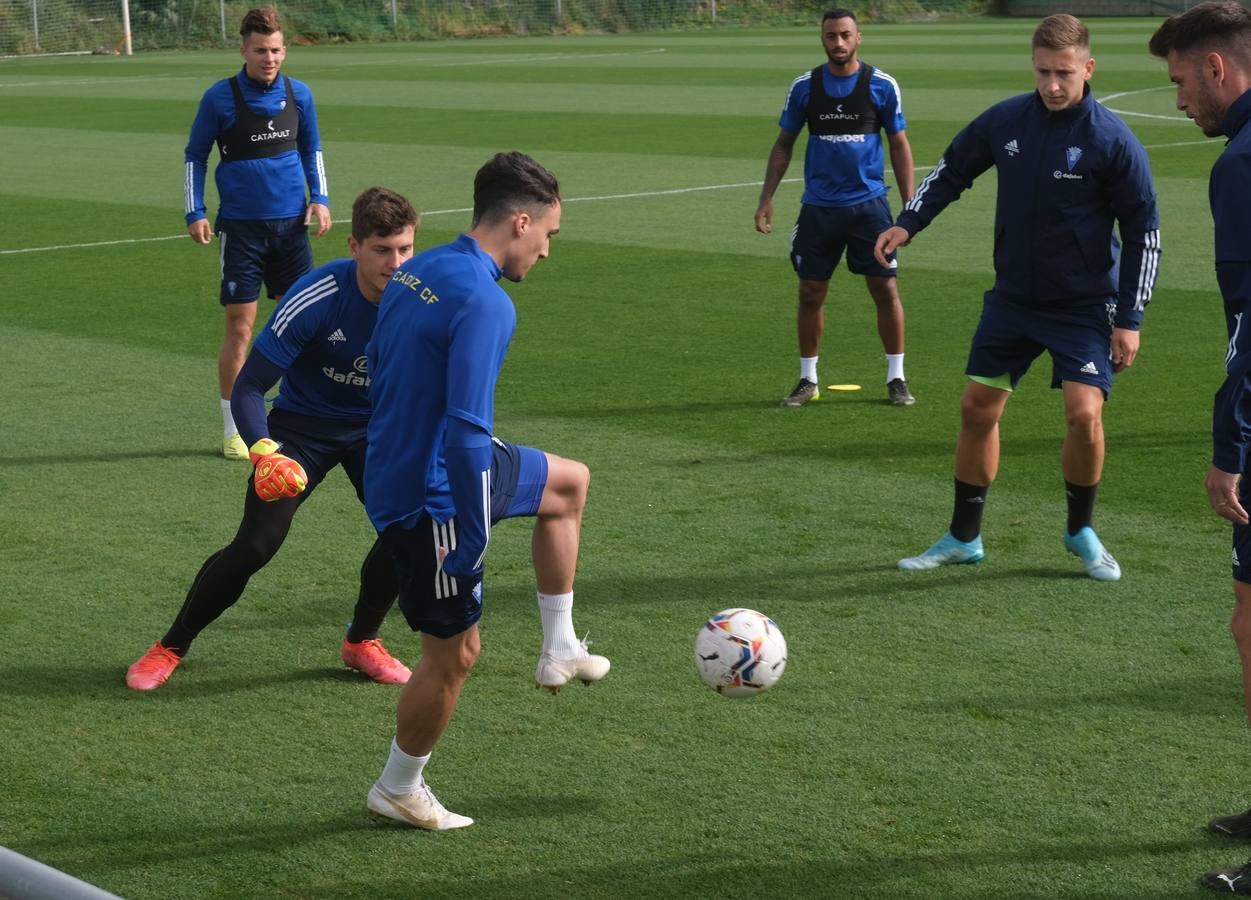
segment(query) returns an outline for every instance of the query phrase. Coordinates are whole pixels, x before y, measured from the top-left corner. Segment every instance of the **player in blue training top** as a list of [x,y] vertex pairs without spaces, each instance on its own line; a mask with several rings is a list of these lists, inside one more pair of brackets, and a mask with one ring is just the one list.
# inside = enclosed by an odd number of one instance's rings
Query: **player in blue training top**
[[[371,413],[366,347],[376,325],[380,296],[399,266],[411,257],[418,215],[406,198],[377,186],[364,191],[353,204],[350,258],[329,262],[295,282],[287,298],[275,310],[236,380],[232,398],[233,410],[255,466],[246,494],[243,520],[232,542],[204,561],[171,628],[127,672],[127,685],[136,690],[154,690],[166,681],[199,633],[239,599],[248,581],[281,547],[297,510],[334,466],[341,466],[363,502],[366,428]],[[377,540],[362,565],[360,592],[340,653],[344,663],[378,682],[403,684],[411,671],[389,654],[376,635],[399,590],[394,567]],[[265,393],[281,379],[280,389],[266,422]]]
[[893,172],[904,202],[912,197],[915,171],[898,86],[890,75],[858,60],[857,51],[862,39],[854,12],[836,8],[823,14],[822,43],[829,62],[797,77],[791,85],[779,122],[781,131],[770,152],[755,218],[756,230],[767,235],[772,231],[773,197],[790,164],[796,138],[806,124],[809,131],[804,168],[804,190],[800,214],[792,232],[790,259],[799,280],[797,323],[801,376],[793,391],[781,401],[783,406],[800,406],[819,397],[817,363],[824,322],[824,305],[832,274],[846,249],[849,271],[863,276],[877,310],[877,329],[886,354],[888,400],[892,405],[907,406],[915,403],[904,373],[904,314],[897,289],[895,259],[880,264],[873,255],[874,239],[892,222],[885,181],[881,130],[887,135]]
[[[331,228],[327,184],[312,93],[306,85],[278,72],[287,54],[277,11],[271,6],[248,11],[241,24],[243,69],[234,76],[215,83],[202,97],[185,152],[184,194],[187,231],[195,242],[208,245],[212,237],[203,196],[209,153],[216,142],[220,158],[214,174],[221,205],[215,227],[220,241],[221,273],[220,302],[225,310],[225,334],[219,351],[218,370],[224,435],[223,452],[227,459],[249,460],[246,442],[239,436],[229,404],[234,381],[244,361],[252,332],[262,280],[270,297],[281,300],[293,283],[314,266],[307,230],[315,217],[318,237]],[[310,196],[306,204],[305,184]]]
[[494,389],[516,321],[513,304],[496,280],[520,281],[537,261],[546,257],[562,216],[556,177],[525,154],[498,153],[475,175],[472,229],[452,243],[426,251],[400,267],[382,297],[377,328],[369,348],[373,413],[369,427],[366,510],[398,567],[401,609],[412,628],[422,632],[422,656],[398,703],[396,732],[384,770],[367,795],[371,815],[435,831],[472,825],[472,819],[446,810],[427,787],[421,772],[453,712],[463,684],[478,655],[483,569],[492,524],[507,517],[536,516],[531,549],[545,640],[534,678],[554,692],[574,677],[588,683],[608,674],[609,660],[589,653],[572,629],[573,587],[589,473],[584,464],[493,437]]
[[[1251,503],[1251,460],[1251,330],[1244,325],[1251,320],[1251,221],[1246,214],[1251,202],[1251,31],[1251,13],[1239,2],[1202,3],[1164,21],[1149,41],[1150,53],[1167,59],[1169,77],[1177,86],[1177,107],[1193,119],[1207,137],[1225,137],[1229,141],[1210,171],[1209,198],[1215,229],[1215,263],[1217,280],[1223,299],[1228,341],[1224,356],[1226,378],[1215,396],[1213,415],[1213,454],[1204,485],[1214,512],[1233,523],[1232,573],[1235,602],[1231,626],[1241,663],[1246,713],[1251,720],[1251,526],[1247,514]],[[1223,893],[1251,894],[1251,864],[1247,863],[1203,874],[1201,882]],[[1213,832],[1240,838],[1251,838],[1251,811],[1213,818],[1208,826]]]
[[1093,510],[1104,459],[1102,408],[1112,385],[1112,373],[1132,364],[1139,348],[1139,328],[1156,279],[1160,252],[1156,196],[1145,150],[1125,124],[1093,99],[1087,83],[1094,70],[1086,26],[1068,14],[1046,17],[1033,33],[1032,58],[1037,90],[996,104],[961,130],[892,227],[880,235],[875,249],[880,262],[913,237],[992,165],[998,170],[998,189],[993,252],[996,281],[986,296],[968,359],[955,461],[955,503],[949,532],[919,556],[899,560],[901,569],[916,570],[982,560],[981,524],[985,498],[999,466],[999,422],[1010,395],[1035,359],[1046,349],[1052,357],[1052,388],[1062,388],[1067,427],[1061,455],[1069,511],[1063,545],[1082,560],[1087,573],[1097,580],[1117,581],[1121,570],[1092,529]]

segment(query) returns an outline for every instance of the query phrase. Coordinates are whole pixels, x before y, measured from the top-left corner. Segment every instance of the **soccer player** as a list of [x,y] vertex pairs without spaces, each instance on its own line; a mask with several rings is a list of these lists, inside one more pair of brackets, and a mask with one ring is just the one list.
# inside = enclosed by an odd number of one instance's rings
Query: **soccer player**
[[366,510],[398,567],[401,609],[413,630],[422,631],[422,655],[398,702],[396,732],[385,768],[367,795],[370,815],[434,831],[469,826],[473,819],[444,809],[426,784],[422,772],[456,705],[462,686],[480,651],[478,623],[482,610],[484,564],[492,524],[507,517],[536,516],[531,546],[545,641],[535,674],[537,684],[555,691],[574,678],[590,683],[608,674],[609,660],[589,653],[572,629],[573,586],[589,473],[584,464],[493,437],[494,388],[517,320],[511,300],[496,282],[501,277],[516,282],[549,253],[550,239],[560,229],[561,201],[557,179],[529,156],[516,152],[497,154],[475,174],[472,229],[449,244],[426,251],[399,268],[382,297],[378,325],[369,348],[373,411],[368,432]]
[[914,186],[913,155],[906,135],[899,88],[894,78],[857,58],[862,37],[853,11],[837,8],[824,14],[821,32],[828,62],[794,79],[779,119],[780,132],[770,152],[755,218],[756,231],[772,233],[773,195],[788,169],[799,132],[807,125],[809,132],[804,168],[804,190],[800,214],[792,232],[790,259],[799,280],[797,323],[801,378],[781,405],[796,407],[819,398],[817,362],[824,325],[824,305],[833,272],[846,248],[849,271],[863,276],[877,311],[877,328],[887,359],[886,387],[890,404],[907,407],[915,403],[904,373],[904,314],[898,293],[894,257],[883,263],[874,259],[873,248],[877,235],[892,223],[884,180],[881,130],[887,135],[893,172],[904,202],[912,197]]
[[[199,633],[239,599],[250,577],[264,566],[281,547],[296,512],[334,466],[341,466],[363,503],[367,424],[370,414],[365,348],[377,322],[379,300],[393,273],[412,256],[418,214],[403,196],[376,186],[363,192],[353,204],[350,257],[329,262],[295,282],[285,301],[279,303],[235,381],[231,405],[255,467],[246,492],[242,524],[230,544],[209,557],[194,578],[183,605],[164,637],[152,645],[127,671],[128,687],[151,691],[166,682]],[[378,682],[404,684],[411,671],[387,652],[376,635],[399,590],[394,567],[377,540],[363,562],[358,600],[340,652],[344,663]],[[281,379],[281,384],[266,422],[264,394]]]
[[[1167,60],[1169,78],[1177,87],[1177,105],[1208,137],[1227,137],[1228,143],[1210,171],[1209,198],[1215,229],[1215,261],[1217,280],[1223,300],[1228,339],[1224,354],[1226,378],[1215,395],[1213,418],[1213,454],[1204,484],[1214,513],[1234,523],[1232,565],[1234,601],[1231,629],[1240,658],[1246,711],[1251,718],[1251,526],[1249,522],[1248,447],[1251,436],[1251,340],[1244,325],[1251,310],[1251,222],[1245,213],[1251,200],[1251,64],[1251,13],[1237,2],[1205,2],[1166,20],[1149,40],[1150,53]],[[1245,864],[1203,874],[1201,883],[1223,892],[1251,895],[1251,860]],[[1243,813],[1212,818],[1208,826],[1213,832],[1241,838],[1251,837],[1251,808]]]
[[315,218],[318,237],[331,229],[327,184],[312,93],[306,85],[279,72],[287,50],[275,7],[248,10],[241,23],[243,69],[234,76],[217,82],[203,94],[185,151],[184,194],[187,231],[196,243],[208,245],[212,239],[204,198],[207,161],[214,142],[220,151],[215,176],[220,205],[215,227],[220,243],[221,282],[219,300],[225,311],[225,330],[217,361],[224,435],[223,452],[226,459],[249,460],[248,446],[235,426],[230,403],[234,381],[245,359],[256,316],[258,298],[263,280],[270,297],[280,301],[295,281],[314,267],[307,231]]
[[998,103],[972,121],[955,138],[892,227],[879,236],[875,250],[880,263],[919,232],[993,164],[998,172],[998,189],[993,252],[996,280],[985,300],[968,359],[955,458],[955,502],[949,531],[921,555],[900,560],[901,569],[918,570],[982,560],[981,523],[985,500],[999,464],[999,420],[1013,391],[1032,363],[1046,349],[1052,358],[1052,388],[1062,388],[1066,426],[1061,455],[1068,508],[1064,547],[1080,558],[1089,577],[1106,581],[1119,580],[1121,569],[1091,528],[1104,457],[1102,410],[1115,372],[1132,365],[1139,348],[1139,328],[1156,278],[1160,251],[1156,198],[1145,149],[1122,121],[1095,101],[1088,84],[1095,67],[1086,26],[1065,14],[1047,17],[1037,26],[1031,43],[1036,90]]

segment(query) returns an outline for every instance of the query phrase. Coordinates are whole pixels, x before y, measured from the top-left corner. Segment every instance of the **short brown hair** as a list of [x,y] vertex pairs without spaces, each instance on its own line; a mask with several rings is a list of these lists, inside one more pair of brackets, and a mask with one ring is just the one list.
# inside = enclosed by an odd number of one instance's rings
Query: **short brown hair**
[[1165,20],[1151,37],[1148,46],[1152,55],[1165,59],[1172,50],[1180,54],[1193,49],[1211,49],[1224,51],[1245,66],[1251,61],[1251,13],[1239,3],[1228,0],[1209,0]]
[[1056,14],[1043,19],[1034,32],[1032,42],[1032,49],[1043,48],[1053,50],[1064,50],[1070,48],[1089,50],[1090,45],[1089,30],[1078,18],[1068,14]]
[[388,237],[401,231],[410,226],[418,228],[420,219],[419,214],[405,197],[384,187],[367,188],[354,201],[352,211],[351,234],[359,243],[371,237]]
[[474,192],[473,226],[483,222],[491,226],[515,212],[523,210],[534,215],[540,206],[551,207],[560,202],[559,184],[554,175],[526,154],[516,151],[505,153],[498,153],[479,169],[475,177]]
[[240,28],[240,34],[245,42],[251,34],[256,33],[264,35],[269,35],[283,31],[277,9],[272,6],[266,6],[249,10],[243,18]]

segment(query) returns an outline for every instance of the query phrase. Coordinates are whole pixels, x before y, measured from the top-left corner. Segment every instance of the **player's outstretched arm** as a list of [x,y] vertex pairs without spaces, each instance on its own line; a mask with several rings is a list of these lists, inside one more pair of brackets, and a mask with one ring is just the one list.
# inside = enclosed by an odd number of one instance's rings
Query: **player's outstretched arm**
[[889,261],[887,257],[897,249],[910,243],[912,235],[902,227],[895,225],[880,234],[875,242],[874,255],[879,264],[884,267],[889,266]]

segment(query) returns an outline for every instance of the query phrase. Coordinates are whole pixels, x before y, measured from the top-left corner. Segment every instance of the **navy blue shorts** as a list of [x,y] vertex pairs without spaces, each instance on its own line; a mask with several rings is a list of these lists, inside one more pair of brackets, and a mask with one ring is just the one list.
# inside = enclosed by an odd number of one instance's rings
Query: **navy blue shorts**
[[273,220],[232,220],[219,218],[214,225],[220,244],[221,278],[220,301],[222,305],[257,301],[263,282],[271,299],[284,296],[293,283],[313,268],[313,257],[303,216]]
[[367,443],[366,439],[367,421],[345,420],[341,422],[331,419],[300,415],[275,408],[270,411],[268,418],[270,437],[281,444],[281,453],[299,462],[304,469],[308,479],[305,490],[291,500],[300,505],[307,500],[317,486],[336,465],[341,465],[363,505],[364,469]]
[[980,380],[998,379],[1008,376],[1012,390],[1028,370],[1033,361],[1046,350],[1053,360],[1051,388],[1059,388],[1065,380],[1100,387],[1106,399],[1112,385],[1111,341],[1116,298],[1060,306],[1046,307],[1025,304],[990,290],[985,294],[982,315],[973,337],[966,370],[967,376]]
[[878,236],[892,226],[893,222],[888,201],[885,195],[858,205],[849,207],[826,207],[803,204],[797,221],[793,229],[790,256],[792,265],[800,280],[828,281],[846,249],[849,270],[859,276],[893,277],[896,273],[895,254],[890,254],[890,267],[882,268],[872,253]]
[[[400,582],[399,606],[411,628],[446,640],[477,624],[482,612],[482,581],[475,584],[471,591],[462,590],[461,584],[441,570],[438,557],[439,548],[455,546],[455,518],[442,523],[423,512],[411,529],[393,525],[382,532],[382,542],[394,559]],[[491,478],[491,513],[492,525],[504,519],[537,515],[548,474],[547,459],[542,451],[493,438]]]

